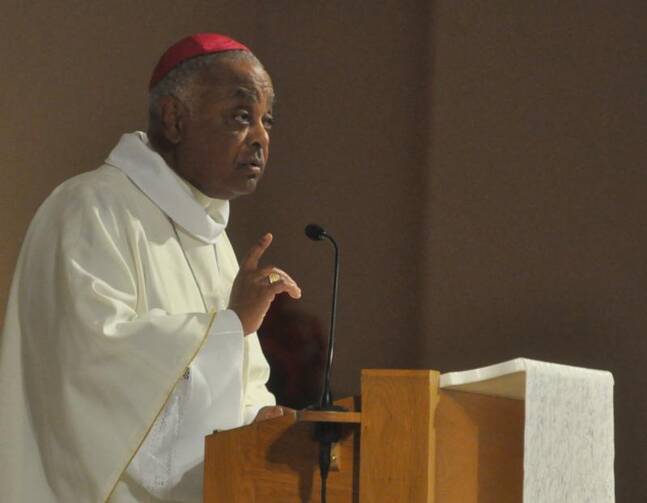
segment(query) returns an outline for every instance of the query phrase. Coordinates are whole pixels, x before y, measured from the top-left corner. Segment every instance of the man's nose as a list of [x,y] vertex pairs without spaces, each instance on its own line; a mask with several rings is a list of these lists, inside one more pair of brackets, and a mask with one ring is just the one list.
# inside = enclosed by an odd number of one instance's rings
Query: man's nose
[[266,152],[269,145],[270,138],[269,137],[269,133],[262,122],[259,121],[254,123],[252,127],[248,131],[248,136],[247,140],[249,145],[256,148],[260,148],[264,152]]

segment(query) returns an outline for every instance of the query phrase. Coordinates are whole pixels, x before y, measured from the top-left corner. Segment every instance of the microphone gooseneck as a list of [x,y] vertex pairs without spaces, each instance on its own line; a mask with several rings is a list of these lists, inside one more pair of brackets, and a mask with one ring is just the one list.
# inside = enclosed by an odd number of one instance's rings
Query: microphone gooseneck
[[330,380],[334,349],[335,334],[336,312],[338,292],[339,268],[339,249],[337,244],[333,237],[326,232],[322,227],[316,224],[308,224],[305,228],[305,233],[308,238],[317,241],[326,239],[334,246],[334,263],[333,284],[331,313],[329,337],[326,364],[324,374],[324,383],[320,400],[319,405],[320,410],[330,409],[332,405],[332,398]]
[[[324,381],[319,405],[315,410],[327,411],[344,410],[340,407],[333,406],[330,381],[335,337],[335,328],[339,273],[339,251],[336,241],[320,226],[316,224],[310,224],[305,227],[305,235],[314,241],[327,240],[334,246],[334,266],[332,300],[330,327],[326,364],[324,372]],[[314,437],[320,443],[319,456],[319,464],[321,480],[321,503],[326,503],[326,485],[331,459],[331,450],[333,443],[338,442],[341,437],[340,424],[332,422],[320,422],[315,424]]]

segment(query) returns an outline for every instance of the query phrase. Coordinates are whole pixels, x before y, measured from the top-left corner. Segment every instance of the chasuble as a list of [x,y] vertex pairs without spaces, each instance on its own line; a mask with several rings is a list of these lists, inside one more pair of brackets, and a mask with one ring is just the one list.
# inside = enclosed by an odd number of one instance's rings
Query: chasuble
[[94,171],[77,176],[60,185],[38,210],[25,237],[13,280],[0,347],[0,484],[3,502],[137,501],[192,500],[191,496],[173,492],[175,482],[193,478],[199,485],[203,435],[215,430],[235,427],[251,421],[260,407],[276,403],[265,386],[270,371],[255,334],[244,337],[238,316],[226,308],[231,287],[239,266],[225,232],[229,202],[209,199],[182,181],[149,146],[144,133],[125,134],[104,165]]

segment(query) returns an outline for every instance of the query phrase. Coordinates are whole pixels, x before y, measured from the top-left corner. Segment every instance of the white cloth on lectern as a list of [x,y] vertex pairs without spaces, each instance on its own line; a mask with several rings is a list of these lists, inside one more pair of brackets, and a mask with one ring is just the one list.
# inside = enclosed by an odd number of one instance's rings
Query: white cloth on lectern
[[524,459],[523,503],[611,503],[615,502],[614,477],[614,454],[613,377],[610,372],[549,363],[522,358],[472,370],[442,374],[439,385],[445,389],[452,389],[525,401]]
[[614,473],[613,378],[609,372],[593,370],[530,360],[526,360],[526,415],[524,449],[524,503],[611,503],[615,502]]

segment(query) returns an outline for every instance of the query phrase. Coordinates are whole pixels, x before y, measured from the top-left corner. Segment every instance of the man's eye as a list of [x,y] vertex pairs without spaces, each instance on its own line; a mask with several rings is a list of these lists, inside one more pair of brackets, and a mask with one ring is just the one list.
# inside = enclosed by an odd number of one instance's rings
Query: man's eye
[[270,116],[268,116],[263,119],[263,121],[265,129],[271,129],[274,124],[274,118]]
[[250,115],[247,111],[243,110],[240,110],[235,112],[234,116],[234,120],[241,123],[248,124],[250,121]]

